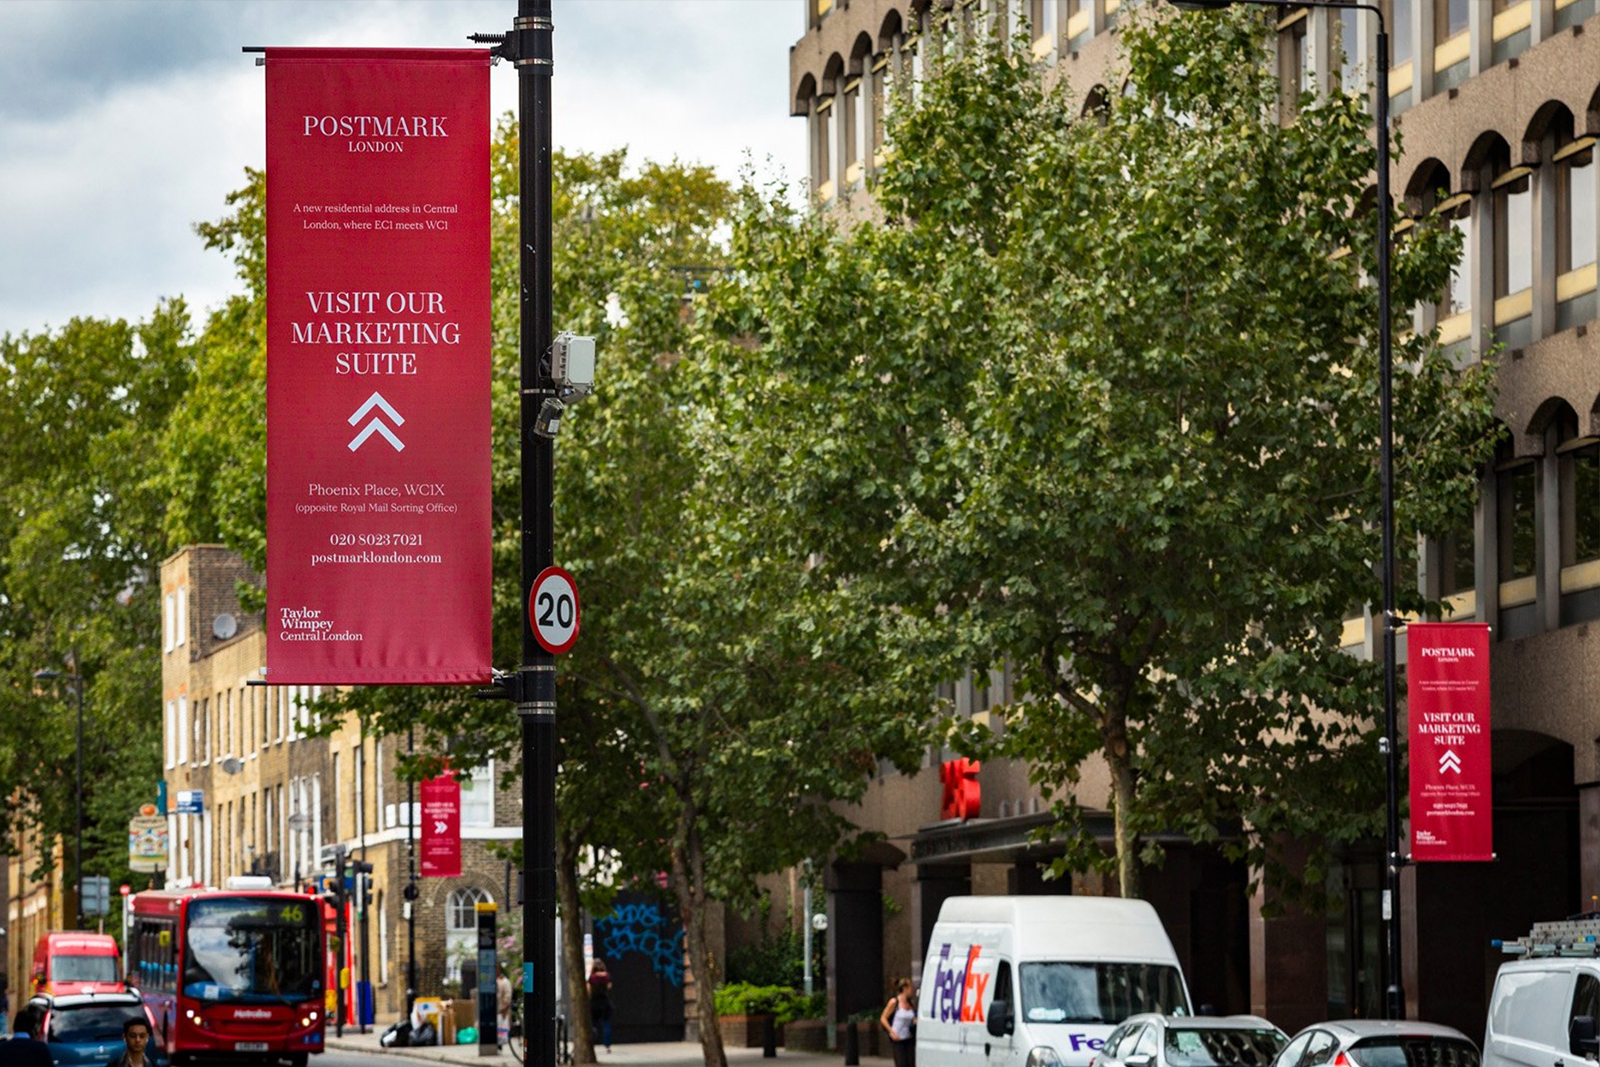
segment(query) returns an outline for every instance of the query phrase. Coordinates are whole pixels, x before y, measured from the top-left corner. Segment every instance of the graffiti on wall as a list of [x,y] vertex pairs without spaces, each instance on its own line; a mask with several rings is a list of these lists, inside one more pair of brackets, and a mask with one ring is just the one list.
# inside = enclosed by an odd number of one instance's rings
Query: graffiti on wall
[[681,986],[684,978],[684,932],[656,901],[635,901],[617,904],[610,915],[595,922],[597,953],[610,961],[629,953],[640,953],[648,959],[654,972],[674,986]]

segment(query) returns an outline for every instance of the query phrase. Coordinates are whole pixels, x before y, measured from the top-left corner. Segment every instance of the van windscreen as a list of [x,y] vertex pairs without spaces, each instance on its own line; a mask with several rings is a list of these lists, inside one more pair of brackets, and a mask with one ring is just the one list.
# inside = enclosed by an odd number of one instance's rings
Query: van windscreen
[[51,956],[50,967],[50,979],[54,982],[89,982],[114,983],[118,981],[116,959],[109,955],[57,955]]
[[1169,965],[1110,963],[1025,962],[1020,965],[1020,1015],[1028,1021],[1042,1023],[1093,1023],[1116,1024],[1135,1013],[1188,1014],[1190,1010],[1177,969]]

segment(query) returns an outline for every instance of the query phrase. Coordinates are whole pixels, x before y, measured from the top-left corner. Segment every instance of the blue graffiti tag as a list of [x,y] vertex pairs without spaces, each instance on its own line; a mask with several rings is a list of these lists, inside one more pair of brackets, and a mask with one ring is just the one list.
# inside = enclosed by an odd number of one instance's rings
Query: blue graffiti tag
[[681,986],[684,978],[683,953],[684,932],[681,928],[673,929],[659,904],[652,902],[617,904],[610,916],[595,922],[596,939],[604,949],[597,949],[597,954],[618,956],[637,951],[648,958],[655,973],[675,986]]

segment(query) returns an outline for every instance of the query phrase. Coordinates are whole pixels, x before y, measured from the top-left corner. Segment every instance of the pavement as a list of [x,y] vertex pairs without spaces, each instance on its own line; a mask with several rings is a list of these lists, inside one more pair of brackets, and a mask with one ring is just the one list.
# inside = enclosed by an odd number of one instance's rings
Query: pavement
[[[505,1050],[494,1056],[482,1056],[477,1045],[400,1048],[382,1048],[378,1042],[382,1027],[374,1027],[365,1035],[347,1026],[344,1037],[336,1037],[330,1030],[324,1039],[327,1050],[393,1056],[397,1058],[452,1064],[486,1063],[516,1064],[515,1059]],[[616,1044],[611,1051],[599,1050],[597,1056],[600,1067],[703,1067],[704,1060],[699,1042]],[[843,1062],[843,1051],[815,1052],[792,1052],[779,1047],[775,1061],[764,1061],[762,1049],[726,1048],[729,1067],[759,1067],[766,1062],[781,1067],[840,1067]],[[863,1065],[884,1065],[887,1058],[862,1056]]]

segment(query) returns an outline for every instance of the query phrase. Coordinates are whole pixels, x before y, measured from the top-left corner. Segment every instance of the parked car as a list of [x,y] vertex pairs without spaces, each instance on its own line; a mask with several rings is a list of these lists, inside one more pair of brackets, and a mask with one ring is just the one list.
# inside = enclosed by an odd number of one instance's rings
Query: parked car
[[1284,1032],[1266,1020],[1256,1016],[1200,1017],[1143,1013],[1129,1017],[1111,1033],[1090,1067],[1267,1067],[1289,1040]]
[[42,1034],[56,1065],[92,1064],[101,1067],[124,1052],[123,1027],[129,1018],[142,1018],[151,1028],[152,1038],[145,1057],[158,1067],[166,1067],[168,1062],[151,1014],[135,992],[60,995],[41,994],[31,999],[28,1003],[43,1015]]
[[1453,1067],[1480,1067],[1478,1047],[1465,1035],[1452,1027],[1415,1021],[1362,1019],[1319,1023],[1301,1030],[1278,1055],[1271,1067]]

